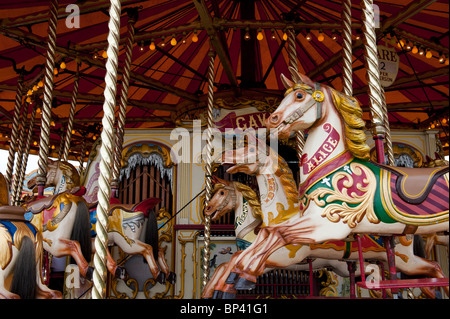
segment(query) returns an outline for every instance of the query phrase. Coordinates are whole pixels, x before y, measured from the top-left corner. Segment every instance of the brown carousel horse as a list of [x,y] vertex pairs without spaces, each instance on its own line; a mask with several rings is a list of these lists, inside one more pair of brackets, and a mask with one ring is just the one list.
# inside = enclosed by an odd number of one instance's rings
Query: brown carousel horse
[[[258,235],[254,243],[237,258],[235,269],[258,269],[261,273],[270,255],[285,245],[312,244],[333,240],[343,240],[353,233],[369,234],[398,235],[410,233],[427,234],[448,231],[449,198],[448,167],[432,168],[403,168],[381,165],[369,161],[369,149],[364,131],[365,124],[362,118],[362,111],[357,101],[330,88],[313,82],[305,76],[291,69],[294,83],[282,75],[282,80],[287,89],[285,97],[277,109],[266,121],[266,126],[271,129],[275,129],[281,138],[285,138],[296,131],[308,129],[308,136],[304,146],[300,169],[300,185],[299,190],[300,208],[298,214],[290,214],[289,218],[280,223],[267,226]],[[238,170],[241,164],[249,161],[249,152],[245,154],[234,154],[237,165],[230,170]],[[238,275],[245,281],[254,282],[255,276],[244,271],[234,275],[229,280],[234,283]]]
[[[0,172],[0,299],[62,299],[62,294],[58,291],[49,289],[43,282],[41,266],[43,250],[42,235],[32,224],[25,220],[24,216],[25,212],[24,208],[10,205],[10,201],[8,187],[4,176]],[[8,281],[12,276],[12,281]]]

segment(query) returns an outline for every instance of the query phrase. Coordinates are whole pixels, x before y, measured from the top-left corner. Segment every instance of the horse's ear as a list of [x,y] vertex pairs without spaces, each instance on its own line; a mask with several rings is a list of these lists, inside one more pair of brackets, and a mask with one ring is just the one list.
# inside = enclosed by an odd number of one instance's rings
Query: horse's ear
[[293,82],[284,76],[284,74],[281,74],[281,80],[283,84],[285,87],[285,89],[287,89],[291,88],[294,84],[294,82]]
[[305,75],[300,73],[295,69],[293,67],[289,67],[289,70],[292,78],[295,83],[304,84],[305,84],[314,88],[315,84],[310,78]]

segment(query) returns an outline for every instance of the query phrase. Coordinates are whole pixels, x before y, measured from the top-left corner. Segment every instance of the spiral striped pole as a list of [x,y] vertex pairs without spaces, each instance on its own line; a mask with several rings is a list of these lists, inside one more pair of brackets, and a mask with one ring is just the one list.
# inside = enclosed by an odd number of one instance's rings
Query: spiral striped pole
[[77,104],[77,99],[79,84],[79,68],[80,64],[78,62],[77,66],[77,70],[74,79],[74,84],[71,99],[71,106],[69,116],[68,123],[64,140],[63,145],[60,146],[63,147],[63,150],[61,158],[62,161],[67,161],[68,159],[71,141],[73,125],[76,106]]
[[48,38],[46,62],[45,67],[44,83],[43,102],[41,122],[41,131],[39,149],[38,171],[37,175],[38,195],[43,196],[46,180],[49,146],[50,127],[51,119],[51,110],[53,94],[53,88],[54,84],[53,81],[55,61],[56,37],[58,6],[58,0],[51,0],[49,14]]
[[125,56],[124,67],[122,79],[122,84],[120,97],[116,132],[115,149],[112,178],[112,187],[113,195],[117,196],[116,192],[118,191],[119,176],[121,165],[121,161],[123,145],[123,139],[125,122],[127,105],[129,84],[133,45],[134,41],[136,17],[135,15],[130,15],[128,21],[128,33],[126,41]]
[[388,116],[388,111],[386,101],[384,88],[382,86],[381,88],[383,100],[382,99],[383,110],[384,120],[385,136],[385,140],[384,138],[386,148],[387,156],[387,164],[392,165],[390,166],[395,166],[395,162],[394,155],[392,140],[391,133]]
[[97,235],[95,239],[94,271],[93,280],[93,288],[92,295],[94,299],[103,299],[106,295],[106,280],[107,270],[106,266],[107,254],[107,248],[108,212],[110,200],[111,187],[110,189],[114,149],[114,115],[116,100],[116,88],[118,68],[118,58],[119,46],[121,5],[120,0],[110,0],[111,5],[109,12],[110,17],[108,25],[109,31],[107,40],[108,42],[105,82],[104,99],[103,109],[104,113],[102,120],[103,129],[101,135],[102,144],[100,150],[101,159],[100,166],[99,186],[97,212],[97,222],[96,227]]
[[[39,98],[32,111],[30,120],[29,122],[27,136],[25,144],[25,151],[23,152],[22,161],[21,159],[22,164],[18,176],[19,176],[18,185],[23,185],[23,182],[26,171],[31,143],[33,135],[33,129],[38,106],[41,100]],[[20,205],[20,200],[22,188],[17,188],[14,195],[15,205]]]
[[16,148],[17,144],[16,143],[17,139],[21,109],[22,104],[23,90],[23,73],[19,73],[19,78],[18,78],[16,94],[12,129],[10,141],[10,145],[8,153],[7,168],[5,177],[8,185],[12,186],[12,178]]
[[[298,71],[297,61],[296,42],[296,36],[293,27],[288,27],[287,29],[288,41],[288,48],[289,66],[293,68]],[[299,166],[300,164],[301,158],[305,141],[304,132],[302,131],[297,131],[296,134],[296,144],[297,156],[299,160]]]
[[353,72],[352,67],[352,40],[351,17],[351,0],[343,0],[342,5],[342,35],[343,43],[342,47],[343,63],[343,67],[342,71],[343,77],[343,93],[348,96],[353,96],[352,77]]
[[369,108],[371,113],[373,128],[373,137],[375,141],[378,160],[379,163],[384,163],[384,150],[383,141],[385,134],[385,129],[383,107],[383,98],[382,94],[379,70],[379,64],[377,52],[377,40],[375,32],[375,25],[373,5],[373,0],[361,0],[363,27],[362,25],[364,45],[366,73],[366,77],[368,84]]
[[19,205],[16,201],[16,194],[21,192],[22,188],[19,183],[20,177],[20,173],[22,166],[22,159],[24,152],[24,137],[26,130],[26,125],[28,109],[28,103],[24,103],[21,116],[20,123],[20,127],[17,139],[18,139],[17,152],[17,159],[15,163],[15,175],[13,180],[11,192],[13,201],[13,205]]
[[[212,129],[214,125],[213,120],[214,92],[214,71],[215,53],[211,48],[208,54],[209,58],[208,81],[207,104],[207,130],[206,153],[206,184],[205,203],[205,207],[207,206],[211,198],[213,185],[212,184]],[[203,271],[202,278],[202,289],[205,287],[209,279],[209,270],[210,248],[210,237],[211,223],[210,216],[205,216],[204,240],[204,244],[202,266]]]

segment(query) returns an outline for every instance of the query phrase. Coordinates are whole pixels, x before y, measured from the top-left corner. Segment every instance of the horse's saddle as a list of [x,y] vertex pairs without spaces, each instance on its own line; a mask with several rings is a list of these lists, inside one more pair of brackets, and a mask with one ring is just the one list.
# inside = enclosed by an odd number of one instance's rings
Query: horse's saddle
[[0,206],[0,220],[11,220],[26,221],[24,217],[25,212],[26,212],[24,208],[19,206],[15,206],[3,205],[5,206]]
[[86,191],[85,187],[76,187],[62,193],[56,194],[51,196],[39,198],[39,196],[37,200],[34,200],[30,203],[29,203],[27,207],[27,211],[33,214],[37,214],[52,207],[57,197],[63,194],[68,194],[76,196],[82,196]]
[[431,190],[441,176],[449,172],[449,166],[430,168],[413,168],[395,167],[385,165],[381,166],[397,176],[395,184],[396,191],[399,197],[409,204],[421,204],[428,196]]

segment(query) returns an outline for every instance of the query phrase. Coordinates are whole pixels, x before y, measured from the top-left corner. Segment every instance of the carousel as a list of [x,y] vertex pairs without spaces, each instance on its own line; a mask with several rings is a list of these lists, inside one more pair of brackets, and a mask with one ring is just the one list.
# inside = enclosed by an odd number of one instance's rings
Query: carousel
[[[272,0],[101,0],[20,0],[0,5],[0,150],[4,166],[0,168],[0,299],[376,299],[448,299],[449,156],[449,1],[409,0],[394,1]],[[37,157],[37,167],[27,171],[30,156]]]

